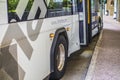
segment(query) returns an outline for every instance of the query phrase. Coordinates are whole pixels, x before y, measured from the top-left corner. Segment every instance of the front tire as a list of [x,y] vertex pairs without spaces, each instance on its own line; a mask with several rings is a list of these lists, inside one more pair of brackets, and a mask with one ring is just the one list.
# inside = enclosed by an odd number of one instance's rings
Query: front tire
[[59,80],[62,76],[63,78],[63,76],[65,72],[67,60],[67,56],[68,52],[67,44],[66,40],[64,36],[60,35],[57,40],[54,52],[54,66],[53,64],[54,68],[54,72],[51,74],[50,79],[51,80]]

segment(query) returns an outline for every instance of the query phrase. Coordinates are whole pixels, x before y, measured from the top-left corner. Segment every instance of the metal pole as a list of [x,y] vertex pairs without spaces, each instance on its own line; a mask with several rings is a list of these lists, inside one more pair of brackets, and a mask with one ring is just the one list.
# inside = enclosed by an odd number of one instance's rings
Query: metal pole
[[117,0],[117,7],[116,11],[117,9],[116,14],[116,19],[118,22],[119,14],[119,5],[118,1],[120,0]]
[[101,26],[103,27],[103,8],[104,4],[103,6],[103,0],[101,0],[101,2],[100,7],[101,5],[100,9],[101,15],[101,22],[102,20],[101,24],[102,22]]
[[120,0],[117,0],[117,21],[120,21]]

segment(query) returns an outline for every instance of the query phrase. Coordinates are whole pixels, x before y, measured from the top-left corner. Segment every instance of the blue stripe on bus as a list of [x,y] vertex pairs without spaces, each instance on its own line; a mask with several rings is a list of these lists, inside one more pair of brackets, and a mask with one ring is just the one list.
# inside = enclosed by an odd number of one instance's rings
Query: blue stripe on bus
[[80,43],[84,43],[84,30],[83,25],[83,21],[79,21],[79,31]]
[[[92,26],[95,26],[91,28],[93,29],[92,30],[96,28],[97,27],[99,27],[98,21],[94,21],[93,23],[92,21]],[[97,25],[96,26],[96,24],[97,24]]]
[[96,21],[92,22],[92,25],[99,23],[97,22],[99,21]]
[[98,15],[97,11],[96,13],[92,13],[92,16],[98,16]]
[[97,27],[99,27],[99,25],[97,25],[93,27],[92,30],[93,30]]

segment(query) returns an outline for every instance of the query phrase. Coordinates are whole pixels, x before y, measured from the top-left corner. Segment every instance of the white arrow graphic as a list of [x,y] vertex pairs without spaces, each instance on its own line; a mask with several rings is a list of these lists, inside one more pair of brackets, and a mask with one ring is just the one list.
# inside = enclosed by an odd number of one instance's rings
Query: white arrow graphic
[[[22,19],[22,17],[26,8],[29,1],[30,0],[20,0],[16,9],[16,12],[19,18]],[[39,0],[39,2],[40,2],[40,1]]]
[[43,0],[35,0],[30,11],[28,18],[28,21],[30,19],[34,19],[37,11],[38,9],[39,7],[41,11],[41,13],[39,17],[40,18],[44,18],[47,11],[47,9]]

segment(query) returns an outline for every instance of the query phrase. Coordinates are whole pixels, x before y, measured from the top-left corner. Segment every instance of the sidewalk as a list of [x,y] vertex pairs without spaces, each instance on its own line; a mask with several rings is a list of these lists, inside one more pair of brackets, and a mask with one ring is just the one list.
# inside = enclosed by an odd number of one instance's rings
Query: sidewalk
[[104,27],[100,37],[96,46],[95,51],[92,58],[91,63],[89,67],[87,75],[85,80],[120,80],[120,23],[116,22],[118,21],[113,20],[113,18],[109,16],[104,16]]

